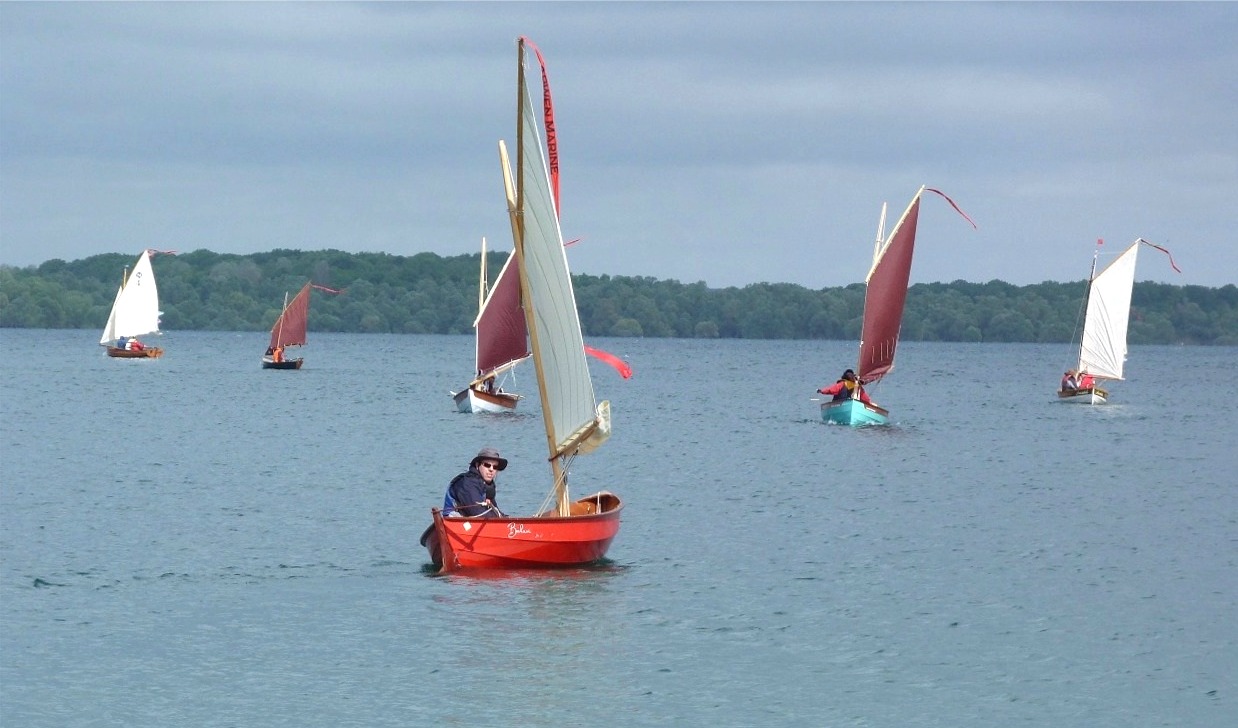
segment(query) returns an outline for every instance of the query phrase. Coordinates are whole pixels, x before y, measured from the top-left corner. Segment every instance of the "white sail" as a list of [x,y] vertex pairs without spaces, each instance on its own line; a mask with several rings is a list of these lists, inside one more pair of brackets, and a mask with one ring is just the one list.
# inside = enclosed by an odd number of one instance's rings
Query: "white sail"
[[135,264],[134,268],[118,293],[100,343],[108,344],[120,337],[135,337],[159,332],[159,309],[157,289],[148,251],[144,251]]
[[1127,336],[1130,306],[1138,248],[1142,241],[1137,240],[1091,281],[1082,338],[1078,369],[1101,379],[1122,379],[1127,350]]
[[548,434],[556,449],[552,456],[579,446],[578,437],[599,424],[599,430],[591,445],[600,444],[599,438],[608,432],[608,423],[599,422],[600,415],[590,377],[568,264],[551,189],[540,124],[535,111],[542,106],[534,103],[526,85],[521,112],[523,143],[520,158],[522,184],[520,188],[523,230],[521,271],[527,281],[534,321],[537,353],[549,409],[546,413]]
[[116,312],[124,289],[123,283],[118,289],[114,302],[100,340],[100,345],[108,345],[117,340],[118,336],[115,331]]

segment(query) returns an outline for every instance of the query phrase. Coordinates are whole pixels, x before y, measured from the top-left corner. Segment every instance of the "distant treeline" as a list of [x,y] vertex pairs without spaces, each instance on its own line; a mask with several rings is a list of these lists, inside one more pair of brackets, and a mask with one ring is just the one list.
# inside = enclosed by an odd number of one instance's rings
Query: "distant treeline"
[[[315,331],[468,334],[477,312],[479,254],[443,257],[429,252],[407,257],[376,253],[280,250],[246,255],[221,254],[200,250],[181,255],[156,255],[153,264],[160,295],[163,330],[209,330],[244,331],[269,329],[282,307],[285,293],[295,293],[307,280],[346,292],[342,295],[312,294],[310,329]],[[574,284],[583,328],[587,336],[776,339],[858,339],[864,294],[863,284],[815,290],[792,284],[762,283],[724,289],[644,277],[574,275]],[[968,342],[1068,342],[1077,336],[1086,285],[1081,281],[1014,286],[1000,281],[917,284],[910,288],[903,328],[905,340]],[[133,265],[137,254],[104,254],[70,262],[55,259],[26,269],[0,265],[0,327],[102,329],[125,267]],[[1178,286],[1145,282],[1135,284],[1129,338],[1132,344],[1238,345],[1238,287]],[[506,254],[489,253],[489,270],[498,272]]]

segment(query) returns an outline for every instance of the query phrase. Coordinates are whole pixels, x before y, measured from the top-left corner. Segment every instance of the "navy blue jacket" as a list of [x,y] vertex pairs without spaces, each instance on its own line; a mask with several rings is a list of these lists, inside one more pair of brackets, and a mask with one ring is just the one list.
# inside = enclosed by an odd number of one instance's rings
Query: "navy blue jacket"
[[469,470],[456,476],[451,482],[445,495],[443,510],[444,515],[455,511],[465,516],[499,515],[481,504],[488,498],[497,510],[497,502],[493,483],[487,485],[475,466],[470,466]]

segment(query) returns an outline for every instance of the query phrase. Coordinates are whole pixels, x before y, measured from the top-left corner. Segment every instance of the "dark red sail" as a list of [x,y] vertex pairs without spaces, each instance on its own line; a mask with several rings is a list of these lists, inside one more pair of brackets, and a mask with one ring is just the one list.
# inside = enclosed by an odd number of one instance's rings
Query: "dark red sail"
[[530,355],[526,317],[521,305],[521,292],[518,265],[513,251],[500,272],[479,314],[476,325],[476,362],[479,378],[484,378],[506,369]]
[[270,348],[305,345],[307,337],[307,322],[310,294],[312,283],[307,283],[300,291],[286,306],[284,310],[277,319],[271,331]]
[[900,219],[885,245],[878,253],[868,277],[857,375],[862,380],[870,383],[878,380],[892,369],[905,305],[914,248],[922,188],[913,199]]

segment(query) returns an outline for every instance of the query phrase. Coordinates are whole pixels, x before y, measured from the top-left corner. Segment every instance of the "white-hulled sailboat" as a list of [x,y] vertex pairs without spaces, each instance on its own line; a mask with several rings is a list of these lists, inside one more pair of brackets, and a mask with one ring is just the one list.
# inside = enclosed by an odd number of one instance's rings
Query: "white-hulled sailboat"
[[483,237],[481,256],[479,294],[479,313],[474,323],[475,333],[475,377],[464,390],[452,393],[457,409],[463,413],[482,412],[497,413],[514,411],[522,395],[503,391],[500,378],[530,356],[527,327],[524,312],[521,306],[521,287],[515,251],[510,254],[493,285],[487,291],[486,260],[486,245]]
[[1152,247],[1170,256],[1171,267],[1178,269],[1167,249],[1138,238],[1098,274],[1096,268],[1103,240],[1098,240],[1090,274],[1084,321],[1075,368],[1066,370],[1057,394],[1060,401],[1088,404],[1105,404],[1110,393],[1095,382],[1107,380],[1122,380],[1127,352],[1127,337],[1131,302],[1138,250],[1141,245]]
[[568,470],[575,457],[601,445],[610,435],[610,403],[595,401],[574,295],[537,115],[541,105],[534,104],[526,83],[526,38],[518,40],[518,105],[514,182],[505,144],[500,141],[500,156],[534,366],[537,376],[551,472],[551,490],[538,514],[525,517],[446,517],[438,507],[431,510],[433,523],[420,538],[434,564],[444,573],[468,568],[497,569],[582,566],[603,559],[620,526],[621,498],[605,490],[575,500],[569,495]]
[[144,250],[136,262],[131,273],[123,277],[100,340],[100,345],[105,346],[107,355],[116,358],[157,358],[162,356],[164,350],[159,347],[146,347],[136,337],[152,334],[159,334],[160,315],[157,288],[151,262],[151,250]]

